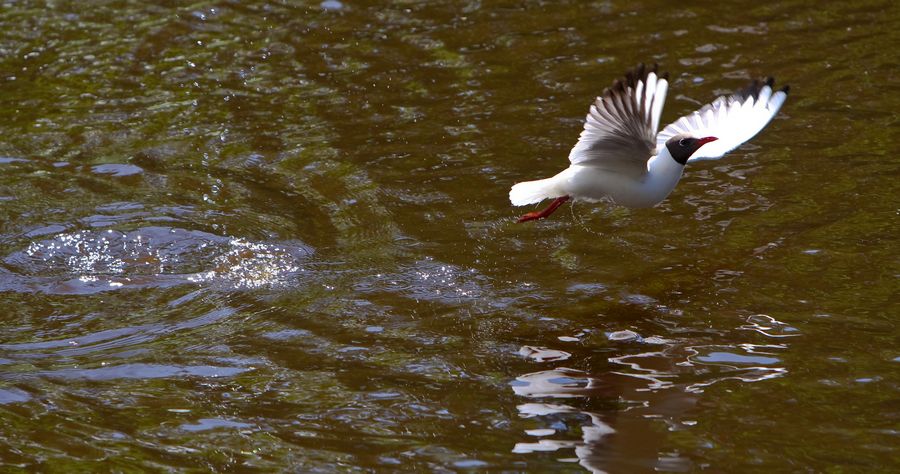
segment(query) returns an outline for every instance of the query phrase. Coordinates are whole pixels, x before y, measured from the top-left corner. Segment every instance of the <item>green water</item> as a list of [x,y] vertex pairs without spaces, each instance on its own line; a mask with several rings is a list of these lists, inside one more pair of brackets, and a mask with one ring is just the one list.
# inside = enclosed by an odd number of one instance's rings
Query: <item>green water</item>
[[[5,2],[0,9],[0,456],[3,471],[270,471],[885,472],[900,470],[900,251],[898,134],[900,13],[892,2],[740,4],[682,8],[668,2],[347,2]],[[721,160],[691,164],[673,195],[656,208],[640,210],[578,204],[542,221],[518,225],[506,194],[513,183],[562,170],[592,98],[626,69],[640,62],[659,62],[672,76],[664,124],[757,76],[772,75],[793,88],[780,116],[753,141]]]

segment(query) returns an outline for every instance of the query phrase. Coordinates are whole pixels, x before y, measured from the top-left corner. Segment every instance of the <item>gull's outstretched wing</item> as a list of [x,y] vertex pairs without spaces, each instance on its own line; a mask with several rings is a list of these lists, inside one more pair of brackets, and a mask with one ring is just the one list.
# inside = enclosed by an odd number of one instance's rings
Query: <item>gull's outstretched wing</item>
[[656,147],[657,151],[663,148],[668,139],[678,134],[687,133],[697,137],[716,136],[718,140],[704,145],[689,158],[688,162],[707,159],[717,159],[749,140],[762,130],[776,114],[786,99],[789,89],[789,85],[773,93],[774,79],[770,77],[763,81],[755,80],[748,87],[729,96],[721,96],[711,103],[692,113],[680,118],[663,129],[656,138]]
[[594,167],[631,176],[639,176],[647,173],[647,160],[656,153],[655,141],[668,84],[668,74],[657,75],[657,66],[646,67],[642,64],[627,73],[625,79],[616,81],[599,96],[591,106],[578,142],[570,152],[569,159],[573,165]]

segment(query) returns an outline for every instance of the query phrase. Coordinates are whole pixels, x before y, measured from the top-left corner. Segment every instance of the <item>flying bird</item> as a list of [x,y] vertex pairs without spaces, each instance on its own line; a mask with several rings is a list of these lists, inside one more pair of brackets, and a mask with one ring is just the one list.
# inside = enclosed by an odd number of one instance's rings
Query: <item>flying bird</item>
[[647,67],[641,63],[604,91],[591,106],[578,141],[569,154],[570,166],[553,177],[514,184],[508,196],[514,206],[530,205],[548,199],[554,199],[546,209],[525,214],[517,222],[524,222],[547,217],[568,200],[596,202],[607,197],[619,205],[634,208],[652,207],[664,200],[677,184],[687,163],[705,159],[717,159],[750,139],[763,129],[777,113],[787,97],[789,86],[773,92],[774,79],[755,80],[747,87],[733,94],[720,97],[696,111],[680,118],[658,132],[660,119],[668,87],[668,73],[658,74],[658,66]]

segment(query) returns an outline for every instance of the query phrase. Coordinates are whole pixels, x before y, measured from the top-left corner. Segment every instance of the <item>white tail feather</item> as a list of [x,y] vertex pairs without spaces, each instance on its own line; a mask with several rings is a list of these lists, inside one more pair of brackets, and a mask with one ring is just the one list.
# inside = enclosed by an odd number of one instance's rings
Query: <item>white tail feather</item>
[[519,183],[513,186],[510,191],[509,196],[511,203],[516,206],[522,206],[539,202],[545,199],[559,197],[554,178],[549,178],[538,180]]

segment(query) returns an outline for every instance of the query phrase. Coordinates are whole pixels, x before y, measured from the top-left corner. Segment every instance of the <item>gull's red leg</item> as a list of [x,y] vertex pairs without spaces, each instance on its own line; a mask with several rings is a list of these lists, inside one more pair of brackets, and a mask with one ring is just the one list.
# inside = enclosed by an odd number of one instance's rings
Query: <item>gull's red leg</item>
[[544,218],[550,215],[559,207],[570,199],[570,196],[563,196],[554,200],[548,207],[541,211],[536,211],[528,213],[519,218],[517,222],[519,223]]

